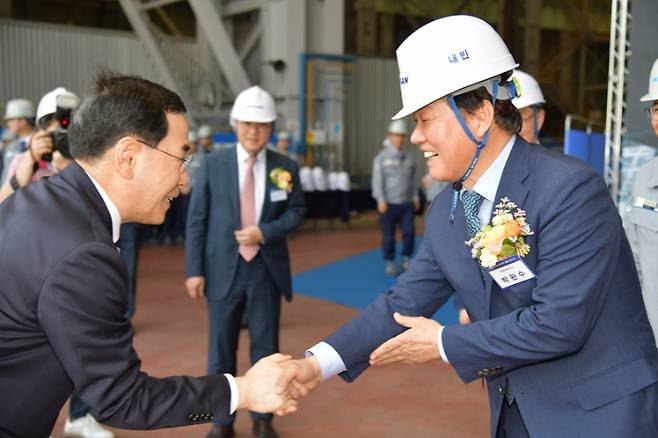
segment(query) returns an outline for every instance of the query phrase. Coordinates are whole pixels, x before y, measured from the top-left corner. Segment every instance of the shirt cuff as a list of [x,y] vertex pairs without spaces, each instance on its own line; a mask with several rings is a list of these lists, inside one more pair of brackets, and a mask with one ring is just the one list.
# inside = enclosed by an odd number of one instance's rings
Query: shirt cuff
[[322,374],[322,381],[346,371],[346,367],[342,359],[336,350],[329,344],[325,342],[320,342],[307,350],[305,354],[306,357],[315,356],[319,363]]
[[229,374],[224,374],[228,381],[230,389],[230,410],[228,414],[233,415],[237,409],[239,402],[239,392],[237,384],[234,377]]
[[442,359],[445,363],[450,364],[444,349],[442,339],[442,334],[445,327],[441,325],[438,335],[438,340],[439,351]]

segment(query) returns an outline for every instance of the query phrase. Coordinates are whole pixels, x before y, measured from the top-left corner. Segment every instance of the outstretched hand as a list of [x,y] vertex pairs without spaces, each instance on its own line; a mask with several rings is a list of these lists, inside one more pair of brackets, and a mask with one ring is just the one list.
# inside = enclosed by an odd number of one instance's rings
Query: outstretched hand
[[[281,364],[283,367],[283,371],[277,380],[276,389],[276,393],[283,394],[293,386],[295,391],[303,395],[305,395],[319,384],[322,378],[321,369],[316,357],[312,356],[308,358],[287,361]],[[289,412],[277,411],[277,415],[284,415]]]
[[441,326],[438,322],[422,317],[414,317],[404,316],[396,312],[393,317],[397,323],[409,329],[397,336],[386,341],[370,354],[370,365],[381,365],[400,362],[403,363],[423,363],[433,359],[439,359],[440,355],[438,343],[438,336]]

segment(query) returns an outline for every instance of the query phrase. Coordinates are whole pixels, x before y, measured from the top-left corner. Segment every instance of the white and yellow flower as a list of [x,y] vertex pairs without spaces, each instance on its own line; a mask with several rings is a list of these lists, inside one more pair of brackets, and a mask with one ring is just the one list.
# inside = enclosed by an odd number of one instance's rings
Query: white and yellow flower
[[531,248],[525,241],[524,237],[533,234],[526,220],[526,213],[507,198],[502,198],[500,202],[495,208],[491,225],[486,225],[471,239],[464,243],[471,248],[471,254],[473,258],[478,259],[481,267],[490,268],[503,259],[516,255],[523,258],[529,253]]

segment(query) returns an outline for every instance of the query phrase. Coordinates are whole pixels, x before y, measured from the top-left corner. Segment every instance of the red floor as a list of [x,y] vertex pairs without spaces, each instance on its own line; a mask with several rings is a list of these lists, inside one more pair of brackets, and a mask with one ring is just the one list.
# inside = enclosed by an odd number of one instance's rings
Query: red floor
[[[449,437],[482,437],[488,435],[488,405],[485,391],[479,381],[466,386],[447,365],[437,361],[426,365],[394,365],[367,371],[355,383],[348,385],[338,378],[325,382],[300,403],[300,411],[295,415],[275,419],[275,426],[281,437]],[[204,375],[206,366],[207,340],[207,321],[204,302],[189,299],[183,288],[183,249],[179,247],[147,247],[143,248],[139,269],[138,310],[133,321],[136,332],[135,346],[143,362],[144,370],[155,377],[175,374]],[[349,229],[337,224],[335,230],[313,231],[307,226],[290,241],[294,272],[300,272],[378,246],[380,237],[372,219],[367,218]],[[354,309],[299,295],[283,306],[281,333],[281,352],[301,356],[306,348],[320,340],[356,313]],[[115,430],[116,437],[204,437],[210,425],[142,432]],[[236,425],[237,437],[251,437],[251,426],[248,413],[240,413]],[[242,374],[248,367],[248,336],[243,331],[239,356],[239,366]],[[62,412],[53,433],[53,438],[61,436],[66,406]]]

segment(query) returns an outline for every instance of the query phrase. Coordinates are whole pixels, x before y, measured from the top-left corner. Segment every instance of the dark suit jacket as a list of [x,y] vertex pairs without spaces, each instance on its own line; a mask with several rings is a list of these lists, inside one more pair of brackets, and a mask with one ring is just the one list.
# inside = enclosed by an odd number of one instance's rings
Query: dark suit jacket
[[506,164],[496,198],[507,197],[527,212],[527,220],[534,234],[527,239],[532,251],[524,259],[537,278],[501,290],[487,273],[485,280],[464,243],[467,239],[462,205],[456,210],[454,224],[449,221],[451,190],[443,191],[432,204],[422,245],[410,268],[387,293],[383,294],[358,316],[327,339],[346,363],[345,379],[352,380],[367,368],[369,353],[384,341],[403,331],[392,318],[393,312],[430,317],[454,292],[461,299],[473,321],[471,325],[446,327],[442,336],[444,349],[451,365],[465,382],[484,377],[488,383],[493,436],[498,421],[506,377],[510,380],[521,413],[531,437],[651,437],[658,436],[658,358],[653,336],[644,308],[637,274],[619,216],[602,179],[586,164],[538,146],[530,145],[518,137]]
[[73,163],[59,175],[21,189],[0,205],[0,365],[0,436],[48,437],[59,413],[74,388],[83,400],[90,405],[95,418],[112,426],[137,429],[187,425],[208,421],[213,414],[217,418],[228,418],[230,390],[226,379],[222,374],[200,378],[176,377],[157,379],[140,372],[140,361],[132,346],[133,332],[130,322],[123,317],[126,309],[128,289],[126,268],[111,238],[111,218],[99,193],[81,167]]
[[[208,299],[219,300],[227,295],[231,287],[239,258],[238,246],[233,233],[240,228],[240,197],[236,146],[211,153],[199,168],[195,187],[192,191],[187,224],[185,260],[187,276],[206,276],[206,295]],[[267,149],[265,197],[259,224],[265,243],[260,245],[260,254],[278,290],[288,301],[292,299],[291,272],[286,236],[302,223],[306,210],[296,162],[276,152]],[[279,189],[270,182],[269,173],[279,167],[289,171],[293,177],[293,186],[285,200],[272,202],[271,193]]]

